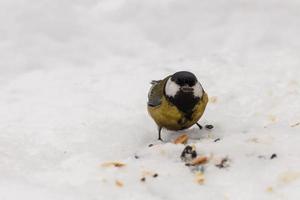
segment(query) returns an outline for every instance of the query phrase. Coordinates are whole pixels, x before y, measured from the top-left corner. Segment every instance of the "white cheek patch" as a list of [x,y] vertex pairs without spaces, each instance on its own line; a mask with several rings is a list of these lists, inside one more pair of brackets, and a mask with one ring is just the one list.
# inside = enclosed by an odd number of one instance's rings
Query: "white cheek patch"
[[165,88],[165,92],[167,96],[171,97],[175,97],[175,96],[180,89],[180,86],[173,81],[172,82],[171,78],[169,78],[166,84]]
[[203,89],[200,83],[198,82],[193,86],[194,92],[194,96],[201,98],[203,95]]

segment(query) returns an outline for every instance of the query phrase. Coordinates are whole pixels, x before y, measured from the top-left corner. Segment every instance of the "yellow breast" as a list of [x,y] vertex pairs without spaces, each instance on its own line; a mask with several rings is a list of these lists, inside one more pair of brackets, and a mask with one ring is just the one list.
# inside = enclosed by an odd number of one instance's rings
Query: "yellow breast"
[[175,106],[171,103],[163,96],[162,101],[162,102],[159,106],[153,107],[148,106],[148,111],[150,115],[154,120],[159,127],[163,127],[170,130],[179,130],[191,127],[193,125],[200,119],[203,114],[208,101],[208,97],[206,93],[205,92],[202,98],[196,106],[194,107],[193,112],[191,119],[187,119],[182,111],[181,111]]

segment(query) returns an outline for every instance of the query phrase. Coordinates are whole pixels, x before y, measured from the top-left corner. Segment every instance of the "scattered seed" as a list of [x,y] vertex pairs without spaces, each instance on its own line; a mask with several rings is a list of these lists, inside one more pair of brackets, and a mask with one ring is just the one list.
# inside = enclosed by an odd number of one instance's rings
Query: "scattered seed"
[[192,158],[196,158],[197,156],[197,152],[194,150],[193,149],[191,156]]
[[208,129],[213,129],[215,127],[212,125],[205,125],[205,128]]
[[222,139],[218,138],[213,141],[216,142],[217,142],[221,140]]
[[274,192],[274,191],[273,187],[268,187],[266,190],[266,191],[272,193],[270,192]]
[[126,164],[119,162],[105,162],[107,163],[103,163],[102,166],[103,167],[112,167],[113,166],[119,168],[126,166]]
[[141,182],[145,182],[146,180],[145,176],[144,178],[143,176],[140,180]]
[[295,127],[300,125],[300,122],[298,122],[296,123],[291,125],[291,127]]
[[144,170],[146,171],[142,171],[142,175],[141,176],[143,177],[152,176],[154,173],[151,171]]
[[199,184],[203,184],[205,180],[204,174],[201,172],[197,172],[195,175],[195,181]]
[[216,167],[221,168],[225,168],[229,167],[229,162],[228,164],[229,160],[227,157],[226,157],[222,159],[220,163],[215,165]]
[[139,156],[137,155],[134,156],[135,159],[139,159]]
[[269,115],[268,117],[270,121],[274,123],[275,122],[277,121],[277,117],[274,115]]
[[158,177],[158,174],[156,172],[153,176],[154,178]]
[[289,170],[288,171],[282,172],[279,176],[279,178],[278,176],[280,182],[286,184],[292,183],[293,182],[297,180],[299,180],[300,176],[300,172],[299,171]]
[[213,96],[209,98],[209,102],[212,103],[216,103],[218,99],[216,96]]
[[185,134],[183,134],[181,135],[174,140],[174,143],[177,144],[183,144],[187,143],[188,139],[188,136]]
[[183,161],[187,161],[197,157],[197,152],[192,148],[194,147],[187,145],[189,146],[186,146],[181,154],[181,158]]
[[149,144],[148,147],[152,147],[153,145],[154,144]]
[[115,181],[116,186],[121,187],[125,186],[124,185],[123,182],[122,182],[118,180]]
[[191,163],[189,163],[193,166],[200,165],[207,163],[208,159],[206,156],[203,156],[193,159]]
[[270,158],[271,159],[273,159],[277,157],[277,154],[273,153]]
[[192,151],[192,147],[188,145],[188,146],[185,147],[181,155],[181,157],[185,157],[186,154],[190,154]]

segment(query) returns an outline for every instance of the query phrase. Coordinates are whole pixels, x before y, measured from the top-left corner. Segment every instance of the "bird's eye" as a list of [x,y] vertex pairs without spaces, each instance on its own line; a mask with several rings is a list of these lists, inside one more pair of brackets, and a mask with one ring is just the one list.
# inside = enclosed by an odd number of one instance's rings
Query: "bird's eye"
[[184,85],[184,80],[180,79],[177,79],[176,82],[178,85]]
[[187,84],[191,87],[195,85],[195,81],[190,79],[187,81]]

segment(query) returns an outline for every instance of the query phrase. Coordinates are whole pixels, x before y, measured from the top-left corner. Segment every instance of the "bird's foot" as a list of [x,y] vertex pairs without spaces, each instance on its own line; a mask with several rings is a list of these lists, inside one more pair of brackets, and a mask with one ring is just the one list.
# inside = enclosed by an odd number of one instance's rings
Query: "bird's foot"
[[200,131],[203,127],[198,123],[195,124],[199,127]]

